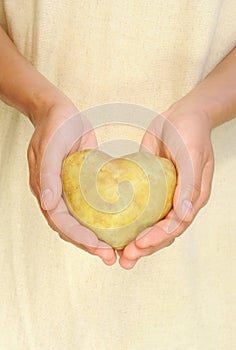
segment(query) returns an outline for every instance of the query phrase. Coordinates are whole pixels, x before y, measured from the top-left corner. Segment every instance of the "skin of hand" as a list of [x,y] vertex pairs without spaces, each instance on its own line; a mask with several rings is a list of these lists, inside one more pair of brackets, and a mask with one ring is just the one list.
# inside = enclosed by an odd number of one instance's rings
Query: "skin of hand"
[[96,137],[87,119],[80,115],[78,110],[68,97],[67,97],[38,71],[22,56],[1,26],[0,27],[0,52],[5,53],[0,55],[0,97],[3,101],[19,110],[30,119],[35,129],[28,148],[28,160],[30,176],[30,184],[32,191],[36,197],[43,214],[52,228],[59,233],[60,237],[91,254],[99,256],[108,266],[116,262],[116,254],[114,250],[103,242],[99,241],[93,232],[81,225],[70,215],[62,198],[62,188],[60,174],[63,160],[70,152],[87,147],[92,148],[96,146]]
[[172,244],[176,238],[183,233],[192,222],[199,211],[207,202],[210,196],[214,165],[214,159],[210,136],[212,129],[236,117],[236,47],[198,84],[186,95],[174,104],[166,111],[152,121],[142,140],[142,148],[152,153],[169,158],[176,166],[178,177],[173,203],[173,208],[165,218],[143,232],[122,250],[118,252],[120,266],[126,269],[132,269],[140,258],[152,254],[157,251]]
[[143,232],[121,252],[119,252],[121,266],[128,269],[132,268],[136,263],[140,257],[150,255],[159,250],[168,246],[174,242],[175,238],[183,233],[193,220],[198,212],[207,202],[210,196],[214,165],[214,159],[210,136],[211,134],[211,129],[208,117],[202,112],[198,112],[187,110],[177,110],[173,107],[156,117],[152,122],[144,135],[142,142],[142,150],[170,159],[174,164],[178,173],[177,181],[177,185],[174,196],[172,209],[165,218]]
[[63,161],[67,155],[78,150],[88,148],[93,148],[97,145],[95,133],[91,127],[89,121],[79,113],[77,109],[69,99],[63,98],[60,102],[54,105],[48,110],[47,114],[36,123],[34,132],[28,148],[28,160],[30,176],[30,186],[33,193],[36,197],[42,212],[51,228],[59,233],[59,236],[66,241],[71,243],[93,255],[97,255],[108,265],[114,264],[116,260],[116,255],[113,249],[103,242],[98,240],[94,233],[79,223],[69,212],[62,196],[61,169]]
[[[167,156],[175,163],[178,173],[178,184],[174,198],[174,208],[165,219],[139,236],[136,241],[132,242],[123,250],[117,252],[120,257],[119,264],[126,269],[131,269],[141,256],[148,255],[172,243],[192,221],[196,214],[209,197],[213,170],[213,157],[210,139],[210,131],[215,127],[236,116],[236,48],[193,90],[164,113],[162,118],[157,118],[152,122],[143,139],[143,147],[150,152]],[[97,240],[92,232],[75,222],[66,209],[61,196],[61,187],[58,170],[67,152],[72,151],[67,147],[68,143],[64,141],[64,133],[59,144],[58,158],[54,162],[55,143],[50,141],[56,134],[59,127],[79,112],[71,101],[64,95],[29,63],[18,51],[0,25],[0,52],[4,53],[0,58],[0,98],[29,117],[35,127],[35,131],[29,145],[28,154],[31,187],[37,198],[43,213],[48,221],[49,225],[58,232],[62,238],[91,253],[100,256],[107,265],[113,265],[116,260],[116,252]],[[84,148],[95,143],[93,133],[85,132],[80,142],[75,142],[73,147]],[[183,183],[185,166],[183,160],[190,157],[193,165],[187,168],[187,178],[192,180],[185,187]],[[175,141],[181,140],[183,147],[177,147],[178,153],[173,149],[176,145]],[[88,131],[86,121],[83,120],[82,130]],[[174,134],[173,142],[169,142],[172,131],[177,130]],[[88,248],[84,241],[84,233],[88,234],[86,242],[90,244]],[[71,234],[63,232],[67,224]],[[80,238],[76,233],[79,226],[81,230]],[[197,139],[196,134],[201,137],[202,143]],[[188,137],[190,132],[194,138]]]
[[99,256],[107,265],[112,265],[116,260],[116,255],[113,249],[103,242],[98,240],[96,236],[93,232],[81,225],[69,213],[62,196],[61,171],[62,162],[68,154],[80,149],[93,148],[97,145],[95,133],[86,117],[82,116],[70,100],[64,97],[47,110],[46,114],[41,116],[35,126],[35,130],[31,139],[28,149],[28,160],[30,176],[30,186],[33,193],[36,197],[42,212],[51,228],[59,233],[59,235],[62,239],[75,245],[91,254]]

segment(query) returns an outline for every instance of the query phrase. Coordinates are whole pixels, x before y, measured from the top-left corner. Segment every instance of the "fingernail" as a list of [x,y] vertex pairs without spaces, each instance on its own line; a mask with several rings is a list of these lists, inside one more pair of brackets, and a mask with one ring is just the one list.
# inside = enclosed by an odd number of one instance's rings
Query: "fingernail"
[[50,189],[46,189],[42,192],[41,199],[41,204],[43,208],[47,210],[48,206],[49,208],[51,203],[52,202],[53,196],[53,194],[51,190]]
[[188,200],[184,200],[182,206],[182,218],[184,219],[186,215],[190,213],[192,209],[192,203]]

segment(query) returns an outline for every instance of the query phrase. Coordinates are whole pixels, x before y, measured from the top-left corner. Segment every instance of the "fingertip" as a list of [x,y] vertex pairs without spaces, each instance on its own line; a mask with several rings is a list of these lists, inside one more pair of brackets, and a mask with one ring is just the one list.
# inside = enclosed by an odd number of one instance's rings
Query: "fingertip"
[[136,265],[137,261],[138,260],[132,261],[125,259],[120,259],[119,263],[121,267],[125,269],[126,270],[130,270]]
[[111,257],[113,258],[106,260],[108,259],[102,259],[105,265],[106,264],[107,266],[111,266],[114,265],[117,259],[116,256]]
[[130,244],[125,247],[123,253],[120,257],[119,262],[121,266],[122,267],[128,270],[133,268],[141,256],[140,251],[136,246],[135,242],[131,242]]
[[109,262],[110,261],[114,260],[114,257],[116,260],[116,255],[112,249],[111,248],[109,249],[101,249],[97,248],[99,249],[99,254],[102,258],[104,260]]
[[55,209],[58,205],[61,198],[62,192],[62,184],[60,175],[49,173],[41,173],[40,180],[41,197],[40,198],[42,208],[47,211]]

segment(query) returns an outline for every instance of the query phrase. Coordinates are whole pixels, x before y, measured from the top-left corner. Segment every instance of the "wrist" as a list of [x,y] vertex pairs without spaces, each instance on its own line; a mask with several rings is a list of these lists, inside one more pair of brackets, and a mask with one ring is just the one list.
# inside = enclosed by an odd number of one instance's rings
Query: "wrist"
[[225,112],[225,107],[219,99],[213,97],[208,94],[203,92],[197,87],[182,98],[173,104],[170,108],[170,110],[179,113],[183,114],[188,115],[192,114],[201,116],[207,120],[208,126],[211,131],[216,127],[222,123],[222,117]]
[[191,107],[206,114],[209,120],[211,129],[232,119],[236,116],[236,48],[234,48],[198,85],[177,103],[178,104],[185,103],[190,103]]
[[[18,105],[23,112],[30,120],[35,127],[49,114],[49,110],[56,106],[60,106],[64,110],[64,114],[68,116],[78,112],[77,108],[67,96],[38,71],[34,67],[27,63],[28,67],[28,71],[25,70],[22,80],[24,80],[24,89],[18,89],[19,95],[17,99]],[[18,78],[18,85],[20,81]]]
[[0,80],[0,98],[9,105],[17,109],[28,117],[35,126],[43,116],[46,115],[48,110],[60,100],[66,99],[65,95],[55,86],[51,83],[27,61],[25,59],[18,55],[11,64],[3,65],[4,70]]
[[54,85],[49,82],[41,82],[41,84],[33,86],[28,97],[28,101],[26,114],[34,126],[36,127],[44,117],[48,115],[49,110],[54,106],[58,104],[63,104],[67,99],[65,95],[58,89]]
[[[1,73],[0,78],[0,98],[6,103],[17,109],[24,114],[28,116],[32,123],[36,126],[43,116],[47,115],[47,111],[60,101],[61,104],[74,105],[65,96],[62,92],[51,83],[19,53],[14,45],[0,25],[0,52],[2,53],[0,56],[0,69]],[[62,102],[66,100],[68,102]]]

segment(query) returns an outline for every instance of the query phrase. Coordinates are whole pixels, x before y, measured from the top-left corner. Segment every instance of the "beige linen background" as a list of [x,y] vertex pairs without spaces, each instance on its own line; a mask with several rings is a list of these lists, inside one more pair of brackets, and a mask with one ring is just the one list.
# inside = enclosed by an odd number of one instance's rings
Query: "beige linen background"
[[[210,202],[200,213],[190,228],[170,247],[140,261],[132,271],[125,271],[117,264],[111,267],[106,266],[96,258],[62,241],[48,226],[28,186],[28,172],[26,152],[33,128],[26,118],[13,109],[1,103],[0,108],[0,217],[0,349],[9,350],[78,350],[110,349],[121,350],[177,350],[181,349],[230,350],[236,347],[236,340],[233,328],[235,321],[235,280],[233,276],[235,265],[235,255],[234,251],[236,226],[236,188],[235,184],[236,162],[236,122],[232,121],[214,130],[213,141],[216,162],[213,189]],[[80,0],[62,1],[44,0],[0,0],[1,21],[18,48],[38,69],[69,96],[81,110],[100,104],[119,101],[133,103],[161,112],[186,93],[216,65],[236,44],[236,8],[234,0],[153,1],[131,0]],[[118,136],[106,131],[98,133],[99,141]]]

